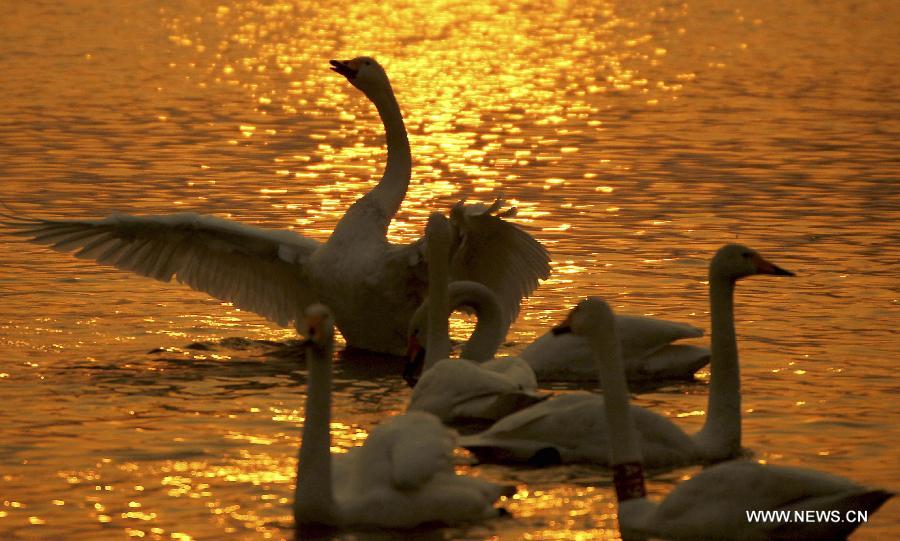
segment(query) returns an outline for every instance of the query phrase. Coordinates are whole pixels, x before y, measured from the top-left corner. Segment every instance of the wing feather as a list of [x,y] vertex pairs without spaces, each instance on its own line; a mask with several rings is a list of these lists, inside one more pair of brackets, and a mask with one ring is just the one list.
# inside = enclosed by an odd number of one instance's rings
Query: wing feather
[[531,294],[539,286],[539,280],[547,279],[550,273],[549,254],[539,242],[517,225],[502,218],[514,214],[514,208],[502,213],[496,213],[503,201],[497,200],[489,208],[479,204],[466,205],[462,202],[456,204],[451,211],[451,220],[457,233],[458,243],[451,262],[451,280],[471,280],[484,284],[497,294],[510,324],[517,316],[521,299]]
[[101,220],[53,220],[0,214],[1,223],[14,234],[63,252],[74,252],[76,256],[166,282],[175,280],[246,310],[258,313],[282,325],[288,325],[303,308],[314,300],[310,280],[304,265],[319,243],[291,231],[257,228],[214,217],[187,213],[159,216],[114,215]]

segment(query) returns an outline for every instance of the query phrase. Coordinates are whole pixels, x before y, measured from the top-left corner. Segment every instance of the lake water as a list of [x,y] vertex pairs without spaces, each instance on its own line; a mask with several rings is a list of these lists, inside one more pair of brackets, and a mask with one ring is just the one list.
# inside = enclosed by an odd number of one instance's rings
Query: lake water
[[[656,315],[709,328],[705,278],[707,259],[722,243],[741,241],[799,275],[796,279],[754,278],[741,282],[736,300],[744,395],[744,444],[766,463],[808,466],[895,491],[900,490],[897,323],[900,319],[900,51],[897,43],[900,3],[869,1],[632,1],[527,3],[522,1],[334,2],[64,0],[3,3],[0,29],[0,199],[19,211],[47,217],[101,217],[114,211],[153,214],[193,210],[269,227],[291,227],[323,240],[346,208],[378,178],[385,154],[375,108],[327,66],[328,59],[372,54],[385,64],[410,128],[415,164],[413,184],[390,233],[393,241],[417,239],[430,209],[445,209],[458,199],[489,200],[501,194],[520,208],[519,222],[552,251],[554,273],[525,305],[505,350],[514,354],[586,294],[602,295],[623,313]],[[0,245],[0,534],[3,539],[285,539],[293,535],[290,507],[307,374],[302,362],[259,340],[284,342],[294,333],[181,286],[150,281],[3,236]],[[466,471],[521,486],[509,508],[515,517],[468,528],[420,532],[427,539],[614,539],[618,536],[609,474],[591,467],[561,467],[532,471],[487,466]],[[337,450],[360,444],[373,424],[404,409],[409,393],[391,363],[358,357],[338,361],[333,431]],[[704,421],[708,374],[697,384],[668,387],[636,399],[693,430]],[[854,540],[900,538],[900,501],[894,499],[856,533]],[[698,469],[688,468],[651,479],[650,492],[659,497]],[[469,322],[453,326],[462,336]]]

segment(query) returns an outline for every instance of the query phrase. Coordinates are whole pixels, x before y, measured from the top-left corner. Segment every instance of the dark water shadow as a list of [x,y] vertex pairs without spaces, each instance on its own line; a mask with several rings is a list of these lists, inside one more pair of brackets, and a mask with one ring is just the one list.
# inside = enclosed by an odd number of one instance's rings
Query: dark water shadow
[[[124,395],[163,396],[170,395],[199,396],[196,392],[209,393],[208,387],[201,390],[197,383],[212,384],[216,395],[224,396],[235,393],[243,394],[268,391],[274,388],[306,386],[307,372],[304,347],[299,339],[282,342],[229,337],[218,341],[195,342],[181,347],[156,348],[141,356],[126,357],[118,362],[75,361],[56,370],[64,377],[87,377],[92,384],[78,388],[80,394],[108,392]],[[360,391],[373,394],[364,400],[377,402],[386,395],[406,387],[400,376],[404,363],[403,357],[376,354],[354,349],[341,349],[336,353],[333,367],[335,392],[349,391],[358,396]]]

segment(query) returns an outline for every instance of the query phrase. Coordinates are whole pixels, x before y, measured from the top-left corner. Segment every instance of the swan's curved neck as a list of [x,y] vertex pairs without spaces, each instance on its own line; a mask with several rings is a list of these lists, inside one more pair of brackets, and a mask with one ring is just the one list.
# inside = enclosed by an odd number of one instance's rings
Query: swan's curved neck
[[711,370],[707,418],[703,428],[699,434],[707,443],[715,447],[716,453],[733,454],[741,448],[741,404],[738,353],[734,321],[734,297],[735,281],[729,278],[710,276],[711,340]]
[[384,126],[388,153],[386,169],[380,182],[368,195],[380,208],[389,221],[398,211],[406,194],[411,176],[412,161],[410,148],[407,133],[400,108],[392,90],[389,86],[370,97],[377,109]]
[[335,227],[328,241],[329,245],[346,243],[355,245],[377,243],[387,244],[386,235],[392,219],[399,209],[405,196],[411,176],[412,159],[406,131],[399,105],[389,85],[388,87],[365,94],[376,106],[385,129],[388,152],[387,164],[383,177],[375,187],[351,206]]
[[471,361],[482,362],[493,358],[505,338],[506,327],[501,307],[496,297],[491,290],[479,283],[471,282],[456,282],[451,285],[450,300],[451,311],[464,306],[469,306],[474,310],[477,318],[474,330],[461,352],[460,357]]
[[295,504],[294,511],[297,522],[333,523],[335,511],[332,486],[330,422],[331,382],[331,363],[332,345],[320,348],[310,344],[306,349],[306,357],[309,370],[304,426],[299,456],[298,475],[295,493]]

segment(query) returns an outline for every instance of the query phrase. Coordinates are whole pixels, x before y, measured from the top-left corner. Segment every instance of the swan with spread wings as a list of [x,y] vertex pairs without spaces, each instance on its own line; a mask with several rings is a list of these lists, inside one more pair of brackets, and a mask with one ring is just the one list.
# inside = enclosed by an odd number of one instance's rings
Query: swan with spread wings
[[[331,61],[332,69],[343,76],[373,102],[385,127],[388,155],[384,175],[372,190],[352,204],[324,244],[293,231],[255,227],[212,216],[189,213],[153,216],[115,214],[100,220],[60,220],[35,218],[12,211],[2,215],[4,224],[19,235],[79,257],[166,282],[173,279],[285,326],[300,320],[306,306],[318,301],[332,307],[337,325],[350,347],[398,355],[404,353],[409,319],[425,297],[427,280],[424,238],[404,246],[387,241],[387,228],[403,202],[411,177],[412,157],[402,114],[384,69],[372,58],[360,57],[347,61]],[[458,203],[449,211],[455,236],[451,260],[452,278],[477,281],[491,288],[500,298],[507,327],[515,319],[521,299],[531,293],[550,272],[548,252],[530,235],[505,219],[512,211],[500,212],[500,200],[491,205]]]

